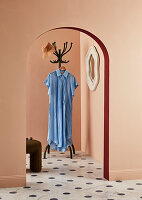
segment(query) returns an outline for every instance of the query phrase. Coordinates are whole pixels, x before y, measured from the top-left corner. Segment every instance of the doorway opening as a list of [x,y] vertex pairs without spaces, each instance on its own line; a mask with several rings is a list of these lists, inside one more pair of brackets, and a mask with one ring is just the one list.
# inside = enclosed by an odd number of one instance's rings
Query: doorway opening
[[[41,36],[42,36],[49,32],[57,30],[73,30],[78,32],[81,33],[85,34],[94,40],[100,48],[102,52],[104,59],[104,121],[103,119],[104,127],[104,134],[103,153],[103,174],[105,179],[109,180],[109,57],[108,52],[105,46],[101,40],[92,33],[84,29],[79,28],[75,27],[57,27],[59,28],[54,28],[47,31],[43,33],[36,38],[37,39],[41,38]],[[39,111],[38,111],[39,113],[41,112]],[[48,41],[48,38],[47,39]],[[36,68],[35,69],[36,71]],[[34,117],[33,118],[34,120]],[[94,139],[95,141],[95,138]]]

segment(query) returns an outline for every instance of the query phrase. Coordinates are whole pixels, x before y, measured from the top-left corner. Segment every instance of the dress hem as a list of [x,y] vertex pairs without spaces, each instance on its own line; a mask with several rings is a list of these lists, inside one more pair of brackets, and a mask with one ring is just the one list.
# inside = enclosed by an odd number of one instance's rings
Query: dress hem
[[67,142],[66,146],[62,147],[62,145],[60,148],[60,145],[59,147],[57,143],[50,139],[47,139],[47,142],[49,146],[50,144],[50,148],[53,150],[55,150],[65,152],[69,146],[73,144],[72,138],[69,138],[66,140]]

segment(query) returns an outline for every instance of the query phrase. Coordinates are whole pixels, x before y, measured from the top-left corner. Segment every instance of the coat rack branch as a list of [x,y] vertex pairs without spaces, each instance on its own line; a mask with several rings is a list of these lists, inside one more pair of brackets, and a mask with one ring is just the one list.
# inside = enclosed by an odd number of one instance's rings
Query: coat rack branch
[[68,63],[69,61],[70,60],[66,61],[68,60],[62,60],[62,57],[66,54],[71,50],[72,46],[73,43],[71,41],[70,47],[67,51],[68,43],[69,42],[65,42],[64,45],[62,52],[61,53],[61,48],[60,50],[59,48],[57,52],[56,42],[53,42],[52,45],[53,45],[55,50],[53,54],[56,56],[57,56],[57,60],[50,60],[51,63],[59,63],[59,69],[61,67],[61,63]]

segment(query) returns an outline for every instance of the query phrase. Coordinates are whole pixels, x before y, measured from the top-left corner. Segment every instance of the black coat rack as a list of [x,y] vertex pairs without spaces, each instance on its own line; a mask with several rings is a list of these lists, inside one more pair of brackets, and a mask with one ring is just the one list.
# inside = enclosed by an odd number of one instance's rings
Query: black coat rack
[[[56,60],[50,60],[51,63],[59,63],[59,70],[61,66],[61,63],[67,63],[70,61],[68,60],[62,60],[62,57],[66,54],[71,50],[72,46],[73,43],[71,41],[70,47],[67,51],[68,42],[66,42],[64,43],[64,47],[61,53],[61,49],[60,48],[57,52],[56,43],[57,42],[53,42],[52,44],[54,47],[55,51],[52,53],[57,56],[58,59]],[[68,147],[70,152],[70,159],[72,159],[72,150],[74,155],[75,153],[75,148],[73,144]],[[50,145],[48,144],[45,149],[44,152],[44,159],[46,159],[46,153],[47,151],[49,155],[50,151]]]
[[61,53],[61,49],[60,48],[57,52],[56,43],[57,42],[53,42],[52,45],[53,45],[55,50],[53,54],[57,56],[58,59],[56,60],[51,61],[50,59],[51,64],[52,63],[59,63],[59,69],[61,67],[61,63],[67,63],[70,61],[68,60],[66,61],[65,59],[63,62],[62,57],[66,54],[71,50],[73,42],[72,44],[72,41],[70,47],[67,51],[68,42],[64,43],[64,47]]

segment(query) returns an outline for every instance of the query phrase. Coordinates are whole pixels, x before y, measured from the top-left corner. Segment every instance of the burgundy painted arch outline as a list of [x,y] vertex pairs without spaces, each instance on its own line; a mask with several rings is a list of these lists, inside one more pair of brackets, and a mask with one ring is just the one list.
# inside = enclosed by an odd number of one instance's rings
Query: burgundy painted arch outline
[[57,27],[59,28],[54,28],[47,31],[43,33],[39,36],[37,37],[39,37],[45,33],[51,31],[58,29],[70,29],[78,31],[86,34],[96,41],[100,47],[103,53],[104,57],[104,167],[103,165],[104,171],[104,179],[105,177],[108,181],[109,179],[109,55],[107,49],[101,40],[96,36],[92,33],[84,29],[75,27]]

